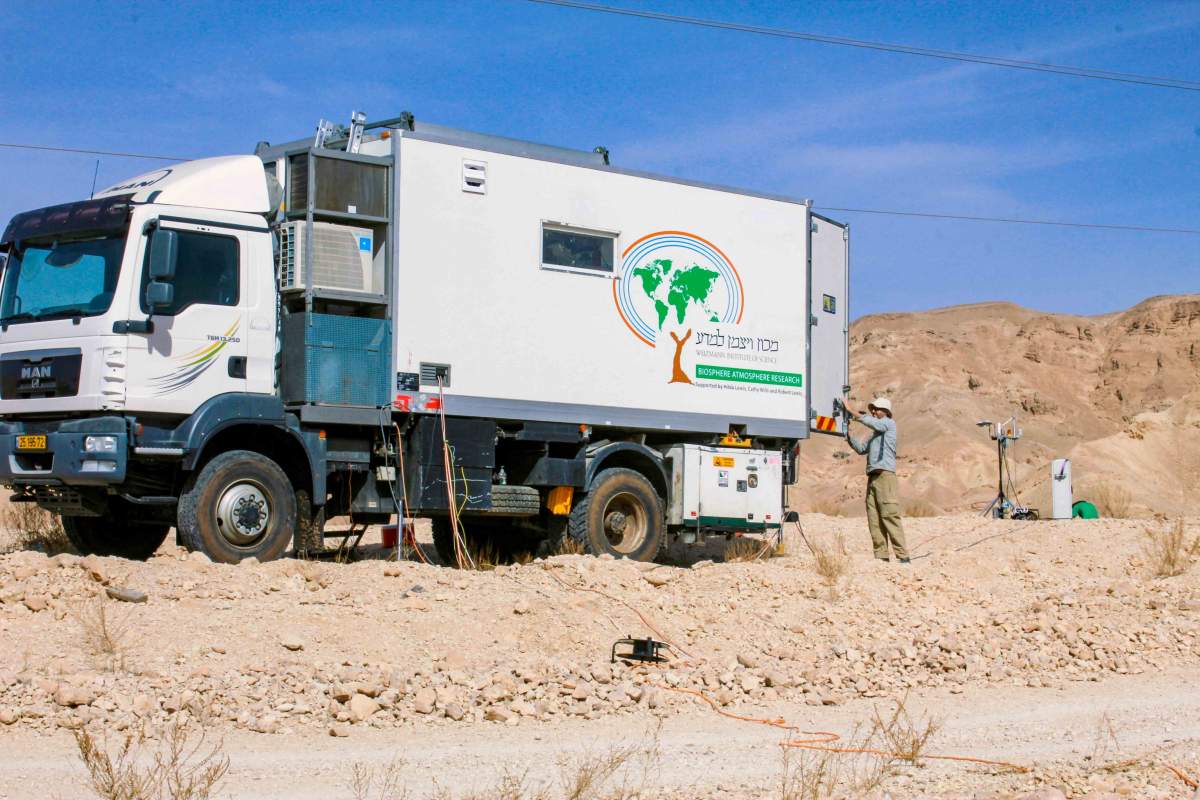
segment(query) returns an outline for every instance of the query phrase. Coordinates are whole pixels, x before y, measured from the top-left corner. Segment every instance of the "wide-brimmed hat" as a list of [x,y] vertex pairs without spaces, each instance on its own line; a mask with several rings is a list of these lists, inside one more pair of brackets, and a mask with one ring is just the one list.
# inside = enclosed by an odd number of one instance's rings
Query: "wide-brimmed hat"
[[889,415],[892,415],[892,405],[890,399],[883,397],[878,397],[869,403],[868,408],[869,410],[880,409],[886,411]]

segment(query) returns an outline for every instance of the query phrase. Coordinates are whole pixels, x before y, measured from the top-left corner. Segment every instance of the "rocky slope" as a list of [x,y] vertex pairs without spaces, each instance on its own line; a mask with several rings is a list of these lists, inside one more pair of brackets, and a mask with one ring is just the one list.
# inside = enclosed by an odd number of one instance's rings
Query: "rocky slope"
[[[1140,515],[1193,513],[1200,500],[1200,295],[1153,297],[1126,311],[1095,317],[1043,313],[1004,303],[985,303],[916,313],[872,315],[856,321],[851,328],[852,406],[863,406],[876,393],[892,397],[901,434],[900,478],[906,498],[922,498],[942,510],[964,510],[995,495],[997,449],[976,421],[1002,421],[1015,412],[1025,435],[1010,453],[1020,495],[1030,505],[1049,513],[1049,463],[1056,457],[1072,458],[1077,498],[1092,496],[1101,484],[1120,485],[1133,495],[1133,512]],[[798,508],[825,507],[860,514],[863,463],[838,439],[817,436],[802,449],[802,479],[792,498]]]

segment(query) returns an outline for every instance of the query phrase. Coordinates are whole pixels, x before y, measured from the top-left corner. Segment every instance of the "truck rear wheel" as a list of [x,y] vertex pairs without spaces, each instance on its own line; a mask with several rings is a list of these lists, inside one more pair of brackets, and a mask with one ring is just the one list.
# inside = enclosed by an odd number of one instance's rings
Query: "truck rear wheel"
[[601,471],[595,478],[587,494],[579,500],[571,511],[568,528],[570,536],[584,547],[586,552],[597,555],[607,553],[619,558],[629,558],[641,561],[651,561],[658,553],[665,538],[665,522],[662,502],[650,481],[641,474],[627,468],[614,468]]
[[217,562],[236,563],[251,556],[263,562],[281,557],[291,541],[296,526],[297,508],[295,492],[283,470],[269,458],[251,451],[230,451],[217,456],[191,477],[179,501],[178,528],[182,542],[190,550],[201,551]]
[[124,521],[117,515],[111,513],[102,517],[62,516],[62,523],[65,535],[74,548],[83,555],[113,556],[130,559],[144,560],[150,557],[164,541],[169,530],[169,525],[158,523],[140,523]]

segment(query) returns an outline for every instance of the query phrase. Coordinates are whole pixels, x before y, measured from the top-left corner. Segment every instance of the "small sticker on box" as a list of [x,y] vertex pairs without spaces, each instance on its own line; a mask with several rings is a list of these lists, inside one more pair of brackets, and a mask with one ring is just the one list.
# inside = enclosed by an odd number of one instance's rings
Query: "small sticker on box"
[[718,470],[718,487],[729,487],[730,472],[727,470]]
[[362,236],[358,238],[359,247],[360,251],[371,252],[371,237]]

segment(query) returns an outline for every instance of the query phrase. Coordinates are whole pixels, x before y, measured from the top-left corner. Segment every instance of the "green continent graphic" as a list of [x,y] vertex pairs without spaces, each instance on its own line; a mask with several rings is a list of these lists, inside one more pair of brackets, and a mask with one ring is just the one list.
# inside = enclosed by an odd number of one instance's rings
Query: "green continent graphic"
[[708,303],[711,292],[719,273],[694,264],[682,269],[674,270],[672,260],[658,259],[632,270],[632,275],[640,279],[642,290],[655,306],[659,331],[661,330],[671,307],[675,309],[677,321],[682,324],[686,317],[689,306],[694,303],[706,314],[709,321],[719,321],[718,315],[709,308]]

